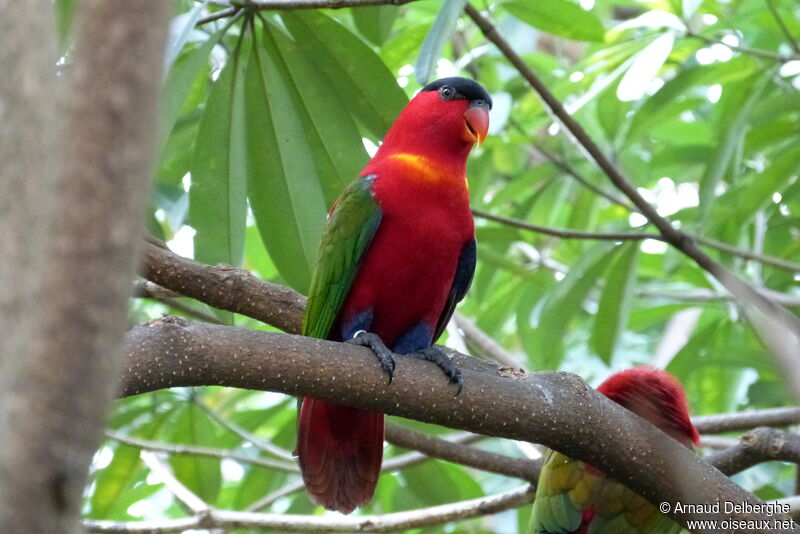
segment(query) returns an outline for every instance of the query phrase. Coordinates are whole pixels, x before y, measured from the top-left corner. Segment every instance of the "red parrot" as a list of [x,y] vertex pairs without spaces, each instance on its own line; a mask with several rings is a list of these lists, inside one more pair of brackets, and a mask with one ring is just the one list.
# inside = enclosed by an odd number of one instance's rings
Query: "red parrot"
[[[682,530],[680,526],[645,499],[623,485],[605,476],[599,469],[550,450],[545,459],[538,483],[531,521],[531,534],[674,534]],[[699,443],[698,433],[690,421],[685,394],[679,383],[668,373],[648,367],[638,367],[615,374],[602,383],[597,390],[615,402],[648,421],[688,448]]]
[[[466,159],[473,145],[487,137],[492,100],[484,88],[472,80],[454,77],[437,80],[423,88],[402,111],[360,176],[345,188],[329,213],[312,279],[303,330],[304,335],[367,346],[373,350],[391,380],[395,364],[392,353],[411,354],[436,363],[460,391],[464,379],[446,355],[432,346],[445,328],[457,304],[466,294],[472,279],[477,255],[466,177]],[[300,409],[297,452],[304,482],[313,500],[328,509],[347,514],[372,499],[379,475],[383,452],[384,414],[305,397]]]

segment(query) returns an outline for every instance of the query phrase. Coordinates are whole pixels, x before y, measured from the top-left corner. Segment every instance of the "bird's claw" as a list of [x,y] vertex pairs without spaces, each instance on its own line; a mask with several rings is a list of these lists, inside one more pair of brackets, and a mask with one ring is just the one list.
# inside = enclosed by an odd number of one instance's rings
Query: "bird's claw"
[[429,347],[412,353],[412,355],[419,358],[436,364],[448,378],[451,384],[457,384],[456,398],[461,392],[464,384],[463,375],[446,353],[437,347]]
[[359,330],[354,334],[352,338],[346,341],[348,343],[369,348],[375,355],[379,361],[384,372],[388,374],[389,379],[388,384],[392,383],[395,366],[395,360],[391,351],[386,346],[378,335],[364,330]]

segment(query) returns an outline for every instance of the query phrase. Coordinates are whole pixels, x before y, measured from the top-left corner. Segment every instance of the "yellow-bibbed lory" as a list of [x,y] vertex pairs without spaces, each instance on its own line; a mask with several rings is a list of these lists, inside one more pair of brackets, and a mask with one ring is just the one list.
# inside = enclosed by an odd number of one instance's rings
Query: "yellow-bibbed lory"
[[[307,336],[354,343],[371,348],[391,380],[395,364],[392,353],[411,354],[436,363],[460,390],[464,379],[445,354],[431,346],[445,328],[457,304],[466,294],[475,269],[476,247],[465,172],[466,159],[473,145],[487,137],[492,100],[484,88],[472,80],[455,77],[438,80],[426,86],[408,103],[386,135],[376,154],[355,181],[345,188],[331,210],[323,234],[309,294],[303,332]],[[297,452],[304,482],[313,500],[328,509],[347,513],[369,502],[375,490],[381,467],[384,431],[383,414],[306,397],[300,408]]]
[[[531,520],[531,534],[672,534],[681,531],[680,526],[645,499],[591,465],[575,460],[555,451],[548,451],[538,482]],[[688,448],[698,444],[699,436],[690,420],[685,394],[679,383],[668,373],[648,367],[638,367],[615,374],[600,385],[598,391],[635,414],[645,419]]]

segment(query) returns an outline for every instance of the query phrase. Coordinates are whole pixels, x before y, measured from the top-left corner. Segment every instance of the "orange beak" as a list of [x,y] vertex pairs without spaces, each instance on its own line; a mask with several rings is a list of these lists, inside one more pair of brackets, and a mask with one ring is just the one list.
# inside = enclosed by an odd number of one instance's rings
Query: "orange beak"
[[490,119],[489,112],[489,106],[484,102],[480,101],[473,104],[464,112],[465,124],[465,128],[464,137],[466,141],[472,142],[476,142],[480,145],[485,139],[488,133]]

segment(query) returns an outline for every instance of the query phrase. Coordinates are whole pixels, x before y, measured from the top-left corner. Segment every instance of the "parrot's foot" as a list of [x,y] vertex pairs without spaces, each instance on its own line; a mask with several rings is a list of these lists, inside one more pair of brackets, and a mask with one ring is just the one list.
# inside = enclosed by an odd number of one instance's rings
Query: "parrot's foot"
[[449,378],[450,383],[457,384],[458,388],[455,396],[458,396],[462,391],[464,380],[461,372],[455,365],[450,357],[442,350],[436,347],[429,347],[410,354],[421,359],[435,363],[444,373]]
[[393,374],[395,367],[395,360],[391,351],[386,346],[378,335],[373,333],[360,330],[349,340],[345,342],[360,346],[368,347],[375,355],[379,361],[383,370],[389,375],[389,384],[392,384]]

